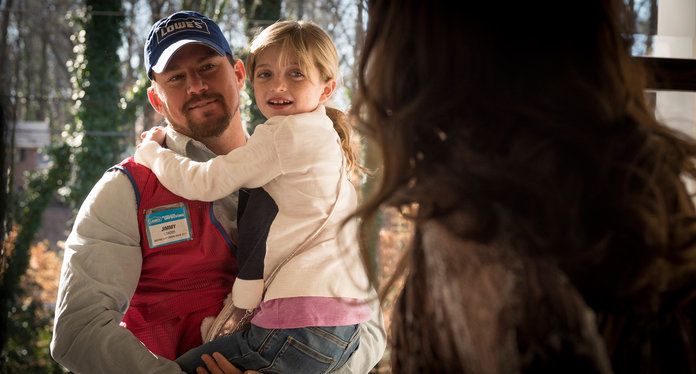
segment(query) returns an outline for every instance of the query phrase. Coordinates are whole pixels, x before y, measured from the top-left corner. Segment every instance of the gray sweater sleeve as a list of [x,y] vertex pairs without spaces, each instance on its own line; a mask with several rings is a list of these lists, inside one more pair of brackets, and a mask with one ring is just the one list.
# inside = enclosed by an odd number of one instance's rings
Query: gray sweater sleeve
[[55,360],[75,373],[182,373],[176,363],[153,354],[128,330],[119,325],[137,285],[142,262],[134,191],[126,175],[120,172],[107,172],[95,186],[85,200],[76,218],[73,229],[66,242],[55,314],[54,330],[50,348]]

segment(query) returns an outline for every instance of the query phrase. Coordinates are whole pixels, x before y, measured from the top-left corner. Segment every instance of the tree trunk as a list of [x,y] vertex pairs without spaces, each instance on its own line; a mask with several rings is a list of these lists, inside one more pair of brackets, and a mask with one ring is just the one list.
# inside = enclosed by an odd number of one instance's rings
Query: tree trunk
[[[25,99],[21,101],[22,104],[19,119],[31,120],[35,120],[34,101],[34,81],[33,77],[36,77],[35,59],[36,43],[36,38],[30,36],[32,21],[30,17],[26,17],[26,22],[25,31],[20,28],[20,37],[18,40],[18,51],[21,51],[21,63],[19,64],[21,68],[22,84],[17,87],[24,87],[16,92],[22,92]],[[21,6],[20,10],[24,13],[28,14],[32,14],[31,4],[26,2],[20,2]]]
[[184,9],[197,11],[202,13],[206,11],[202,9],[201,8],[201,0],[185,0],[182,5],[183,10]]
[[654,51],[653,50],[653,45],[654,39],[658,32],[658,26],[657,28],[658,18],[658,7],[657,0],[648,0],[649,2],[650,9],[648,33],[646,43],[646,52],[652,55]]
[[5,112],[5,100],[0,100],[0,134],[2,135],[3,149],[2,153],[0,155],[0,165],[2,165],[2,171],[0,174],[0,185],[2,189],[0,192],[0,212],[2,228],[2,245],[0,248],[0,280],[4,272],[4,260],[5,258],[4,245],[10,230],[7,219],[7,206],[8,188],[6,176],[6,166],[5,166],[7,147],[5,147],[6,131],[7,130]]
[[39,79],[36,91],[37,91],[37,95],[35,109],[36,110],[35,115],[37,120],[41,121],[45,121],[47,117],[46,112],[48,101],[47,102],[48,93],[47,88],[49,87],[48,76],[48,47],[50,36],[47,28],[48,26],[48,22],[43,22],[41,32],[41,50],[39,52],[41,57],[40,62],[40,68],[38,73]]
[[[138,50],[138,48],[134,48],[135,43],[134,38],[142,38],[142,32],[137,32],[134,30],[135,26],[131,25],[132,26],[124,30],[125,34],[126,49],[129,57],[130,56],[143,53],[142,50]],[[134,70],[129,58],[126,61],[126,70],[124,82],[123,81],[124,87],[130,87],[133,83]],[[127,15],[127,19],[135,19],[135,11],[137,3],[137,0],[128,0],[130,7]]]
[[298,20],[302,20],[304,15],[304,0],[297,0],[297,16],[296,16]]
[[[13,67],[15,79],[12,84],[8,84],[7,86],[12,87],[9,91],[14,93],[14,98],[9,107],[9,126],[10,130],[9,139],[8,177],[8,182],[10,190],[10,196],[12,196],[12,192],[14,188],[14,180],[15,138],[17,122],[20,117],[21,110],[20,99],[21,93],[19,88],[21,87],[20,62],[18,58],[15,58]],[[21,39],[24,19],[23,17],[24,13],[20,11],[17,13],[16,20],[16,25],[19,35],[16,41],[16,50],[21,51]]]
[[[8,97],[9,90],[7,89],[9,83],[5,77],[8,77],[7,70],[8,52],[7,43],[10,15],[13,4],[13,0],[8,0],[4,2],[4,6],[0,23],[0,62],[0,120],[3,149],[0,161],[1,173],[0,180],[2,191],[0,191],[0,210],[2,213],[2,232],[3,244],[11,228],[11,225],[7,218],[8,207],[7,203],[10,186],[8,178],[11,166],[8,155],[13,152],[13,148],[7,144],[9,127],[7,121],[7,116],[9,112],[10,101]],[[2,253],[3,258],[5,253]],[[3,269],[0,269],[1,274]]]
[[212,19],[217,22],[222,19],[224,11],[227,8],[228,4],[228,0],[223,0],[214,7],[213,15],[212,13],[211,15]]
[[353,52],[354,56],[353,61],[355,61],[353,70],[352,79],[346,84],[349,84],[349,90],[353,93],[357,85],[357,75],[355,72],[357,67],[357,63],[360,59],[360,55],[364,44],[365,32],[365,26],[363,16],[364,10],[365,12],[363,1],[361,0],[356,0],[356,8],[357,14],[355,22],[355,38]]
[[[145,103],[143,110],[143,130],[147,130],[151,128],[155,125],[155,120],[158,114],[154,109],[149,103]],[[157,1],[153,0],[149,2],[152,17],[151,19],[150,26],[152,25],[164,16],[162,13],[163,12],[164,4],[165,0]]]
[[246,34],[250,41],[259,30],[267,26],[281,18],[281,10],[282,0],[244,0],[244,7],[246,18]]
[[13,0],[7,0],[3,9],[2,16],[0,23],[0,56],[4,56],[0,60],[0,86],[3,91],[3,94],[7,86],[5,70],[8,59],[7,41],[10,17],[13,4]]

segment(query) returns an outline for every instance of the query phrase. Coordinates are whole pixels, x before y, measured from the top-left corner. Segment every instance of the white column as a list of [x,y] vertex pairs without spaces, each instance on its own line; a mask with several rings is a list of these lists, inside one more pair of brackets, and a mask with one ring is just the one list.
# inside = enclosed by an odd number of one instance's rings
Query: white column
[[[658,12],[657,35],[654,44],[654,56],[659,57],[681,58],[696,59],[696,0],[659,0],[658,5]],[[696,93],[690,92],[658,91],[656,97],[656,116],[667,124],[696,138]]]

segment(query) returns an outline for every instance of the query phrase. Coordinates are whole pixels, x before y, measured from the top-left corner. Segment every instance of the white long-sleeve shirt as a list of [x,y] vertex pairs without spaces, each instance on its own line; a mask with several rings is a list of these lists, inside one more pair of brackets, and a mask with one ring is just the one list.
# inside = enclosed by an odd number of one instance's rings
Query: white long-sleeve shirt
[[[314,112],[289,116],[277,116],[258,126],[246,145],[206,162],[196,162],[151,142],[144,142],[136,153],[136,161],[150,167],[163,185],[176,194],[189,199],[207,201],[214,200],[242,187],[252,188],[263,187],[278,206],[278,213],[270,228],[263,267],[265,279],[292,251],[303,243],[324,221],[335,204],[335,211],[325,229],[310,247],[298,254],[280,270],[268,289],[264,300],[311,296],[365,300],[368,287],[366,274],[359,256],[355,223],[351,221],[341,229],[340,225],[346,216],[354,211],[357,205],[357,196],[353,186],[347,178],[341,178],[343,157],[338,136],[322,105]],[[239,307],[251,309],[259,304],[264,283],[262,279],[247,280],[237,278],[233,290],[233,302]],[[360,313],[354,311],[353,318],[358,320]],[[339,181],[341,192],[337,198]]]
[[[128,330],[119,325],[137,285],[142,261],[135,194],[131,183],[126,175],[118,171],[105,173],[92,190],[81,207],[72,231],[65,244],[65,252],[56,307],[51,353],[55,360],[75,373],[181,373],[176,363],[153,354]],[[366,373],[380,360],[386,346],[386,336],[379,304],[375,300],[370,304],[373,312],[371,321],[361,324],[360,346],[338,373]],[[216,156],[202,144],[167,127],[167,146],[174,151],[200,162]],[[215,216],[228,232],[236,229],[236,193],[214,202]]]

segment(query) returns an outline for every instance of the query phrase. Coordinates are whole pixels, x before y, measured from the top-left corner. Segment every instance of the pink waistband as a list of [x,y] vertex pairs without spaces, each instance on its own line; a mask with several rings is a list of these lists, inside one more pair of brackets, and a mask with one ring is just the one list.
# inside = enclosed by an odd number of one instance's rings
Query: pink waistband
[[298,328],[314,326],[343,326],[357,324],[370,320],[371,316],[371,309],[364,301],[350,298],[310,297],[292,297],[286,298],[269,300],[261,303],[259,312],[254,316],[251,322],[260,327],[270,329],[281,329]]

